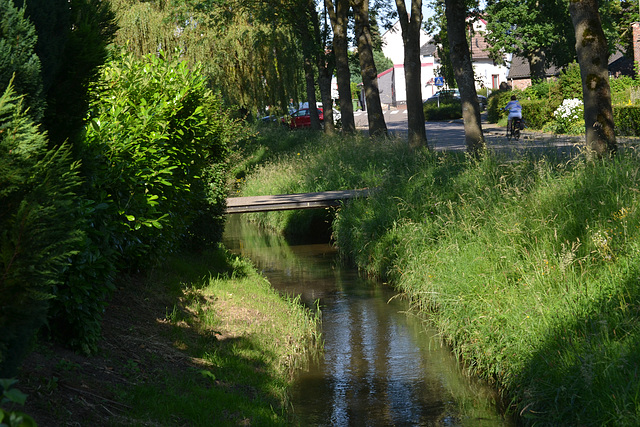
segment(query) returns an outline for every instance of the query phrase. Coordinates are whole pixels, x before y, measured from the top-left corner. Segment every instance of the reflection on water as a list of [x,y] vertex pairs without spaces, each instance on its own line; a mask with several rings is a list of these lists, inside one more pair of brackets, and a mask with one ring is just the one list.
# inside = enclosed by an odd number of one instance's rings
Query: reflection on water
[[302,301],[312,307],[318,299],[322,312],[322,332],[324,340],[324,355],[306,371],[300,373],[293,389],[292,403],[299,425],[364,426],[442,425],[447,426],[511,426],[510,420],[505,420],[496,409],[496,394],[489,388],[465,376],[451,353],[440,345],[432,330],[426,329],[422,321],[407,313],[408,304],[386,286],[358,277],[357,271],[340,266],[336,261],[336,252],[329,244],[288,246],[282,238],[262,231],[231,216],[225,235],[225,243],[229,249],[247,256],[267,276],[274,287],[282,292],[301,296]]

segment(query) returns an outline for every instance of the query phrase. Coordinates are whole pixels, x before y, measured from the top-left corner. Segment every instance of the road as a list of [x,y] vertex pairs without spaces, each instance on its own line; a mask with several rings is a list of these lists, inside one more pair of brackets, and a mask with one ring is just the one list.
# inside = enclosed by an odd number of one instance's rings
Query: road
[[[543,149],[547,150],[552,147],[565,154],[575,153],[577,144],[584,140],[579,137],[556,136],[527,130],[523,131],[521,140],[516,142],[507,140],[505,136],[506,130],[498,125],[486,122],[486,111],[482,116],[482,124],[486,142],[488,147],[496,150],[521,149],[525,148],[532,150]],[[462,119],[449,121],[425,122],[428,145],[433,149],[438,150],[466,150],[463,125]],[[407,111],[402,109],[384,110],[385,121],[390,134],[406,137],[408,129],[407,116]],[[356,111],[354,115],[356,128],[364,132],[368,132],[368,120],[366,111]]]

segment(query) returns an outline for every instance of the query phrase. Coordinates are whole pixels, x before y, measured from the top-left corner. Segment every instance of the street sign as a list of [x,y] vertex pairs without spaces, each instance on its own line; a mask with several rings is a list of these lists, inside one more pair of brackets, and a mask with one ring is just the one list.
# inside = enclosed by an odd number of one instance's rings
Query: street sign
[[444,85],[444,81],[443,77],[439,76],[437,77],[435,77],[435,85],[438,86],[442,86]]

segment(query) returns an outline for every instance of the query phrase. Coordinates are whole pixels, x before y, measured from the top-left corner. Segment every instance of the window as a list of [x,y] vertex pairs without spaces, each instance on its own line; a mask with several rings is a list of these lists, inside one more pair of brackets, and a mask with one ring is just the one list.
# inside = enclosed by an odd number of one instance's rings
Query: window
[[499,79],[499,75],[494,74],[493,76],[492,74],[492,88],[495,89],[499,88],[499,83],[500,85]]

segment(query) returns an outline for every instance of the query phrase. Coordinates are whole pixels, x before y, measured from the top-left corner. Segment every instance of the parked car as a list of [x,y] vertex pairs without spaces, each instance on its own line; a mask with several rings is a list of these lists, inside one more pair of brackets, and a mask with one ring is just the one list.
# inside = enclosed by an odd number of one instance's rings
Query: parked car
[[[310,128],[311,124],[310,116],[310,112],[308,108],[304,108],[296,111],[288,117],[288,123],[286,116],[282,120],[283,124],[287,124],[291,129],[302,128]],[[323,110],[322,108],[318,108],[318,113],[321,125],[324,120]]]
[[[460,100],[460,93],[458,89],[445,89],[447,90],[442,90],[436,93],[427,99],[424,103],[432,103],[445,102],[453,100]],[[487,105],[487,99],[485,96],[479,95],[477,96],[480,109],[483,110]]]

